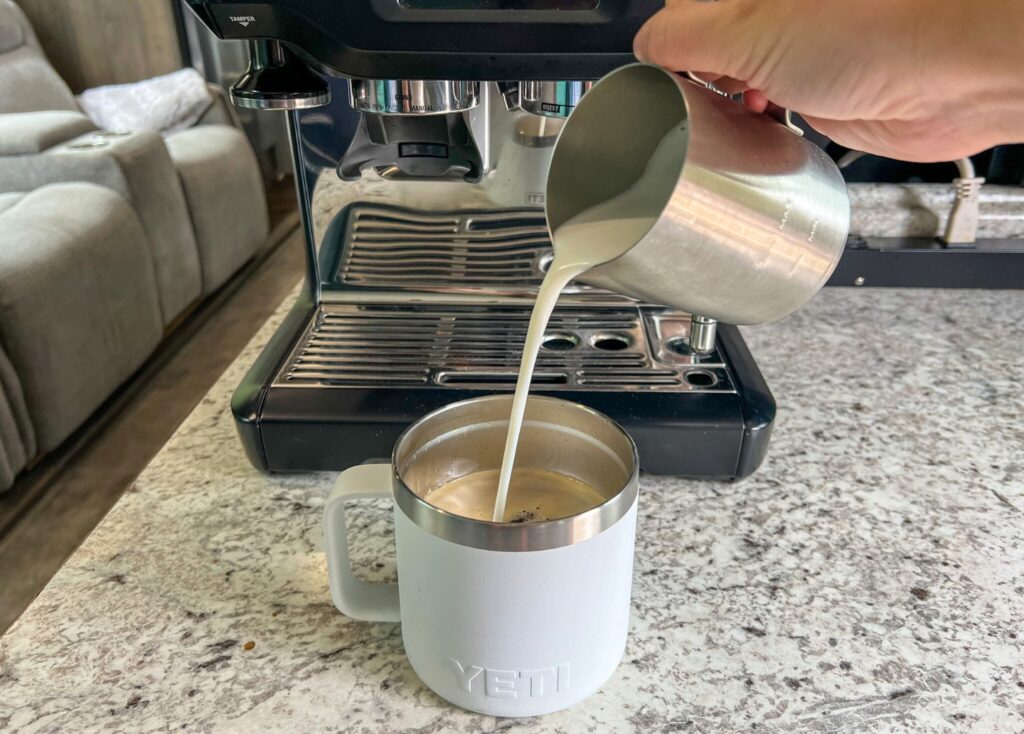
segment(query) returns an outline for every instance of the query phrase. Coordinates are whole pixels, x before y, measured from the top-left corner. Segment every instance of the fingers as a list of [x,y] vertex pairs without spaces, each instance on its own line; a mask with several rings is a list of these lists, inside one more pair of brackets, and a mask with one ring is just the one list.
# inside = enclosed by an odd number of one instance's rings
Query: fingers
[[750,80],[760,62],[758,48],[765,48],[764,38],[772,36],[772,23],[780,22],[779,13],[763,11],[764,0],[724,0],[720,2],[700,2],[696,0],[675,0],[647,21],[634,39],[634,52],[638,59],[679,71],[698,69],[735,79]]
[[858,121],[838,121],[806,115],[801,115],[802,119],[815,130],[835,142],[850,149],[890,157],[892,152],[888,146],[884,145],[878,140],[866,134],[866,126],[858,124]]
[[751,89],[747,89],[743,94],[743,100],[745,105],[750,109],[759,113],[763,113],[768,109],[770,102],[762,91]]

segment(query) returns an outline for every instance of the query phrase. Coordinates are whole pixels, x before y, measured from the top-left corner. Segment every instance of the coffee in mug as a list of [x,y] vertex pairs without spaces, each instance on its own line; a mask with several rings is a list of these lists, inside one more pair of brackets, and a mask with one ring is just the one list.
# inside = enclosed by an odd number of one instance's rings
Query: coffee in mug
[[[582,513],[605,502],[605,496],[584,482],[553,470],[534,468],[520,468],[513,471],[505,509],[504,522],[517,523],[555,520]],[[474,472],[446,483],[425,495],[425,499],[435,507],[460,516],[483,521],[491,520],[498,488],[499,470],[492,469]]]

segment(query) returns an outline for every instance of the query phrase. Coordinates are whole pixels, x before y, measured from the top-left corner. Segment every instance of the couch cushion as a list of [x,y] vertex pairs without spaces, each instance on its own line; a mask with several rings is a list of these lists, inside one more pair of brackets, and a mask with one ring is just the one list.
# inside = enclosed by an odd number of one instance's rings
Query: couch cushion
[[163,336],[153,265],[143,229],[127,202],[109,189],[91,184],[58,184],[33,191],[0,214],[0,230],[4,235],[0,255],[0,342],[20,378],[40,451],[53,450],[141,365]]
[[0,194],[0,213],[13,206],[21,200],[26,195],[21,192],[14,192],[12,193],[4,193]]
[[27,44],[28,21],[18,7],[10,0],[1,0],[0,5],[0,54],[8,52]]
[[0,116],[0,155],[22,155],[39,153],[49,148],[95,129],[91,120],[80,112],[70,111],[38,111],[5,114]]
[[132,206],[143,225],[153,256],[159,290],[159,296],[165,325],[170,323],[201,295],[201,267],[191,220],[178,173],[161,137],[153,133],[131,133],[115,137],[103,137],[96,133],[89,133],[37,154],[7,157],[0,166],[0,191],[24,191],[59,182],[78,181],[100,184],[121,194]]
[[180,175],[196,237],[202,269],[203,294],[208,294],[224,283],[264,242],[268,234],[268,212],[259,167],[252,149],[244,135],[236,128],[220,125],[205,125],[168,136],[166,140],[167,147]]
[[19,472],[36,456],[36,440],[19,378],[6,354],[0,347],[0,492],[10,488]]
[[77,105],[70,90],[49,63],[39,52],[23,46],[17,50],[0,55],[0,113],[37,111],[42,110],[78,110]]
[[10,0],[0,0],[0,113],[46,110],[77,110],[77,105],[70,89],[50,64],[41,50],[28,21],[21,10]]
[[95,150],[70,150],[68,145],[54,150],[54,155],[60,155],[72,160],[108,156],[115,160],[126,185],[129,200],[144,226],[152,251],[164,325],[168,325],[188,308],[201,294],[201,263],[182,185],[164,140],[157,133],[135,132],[127,136],[108,139],[109,147]]

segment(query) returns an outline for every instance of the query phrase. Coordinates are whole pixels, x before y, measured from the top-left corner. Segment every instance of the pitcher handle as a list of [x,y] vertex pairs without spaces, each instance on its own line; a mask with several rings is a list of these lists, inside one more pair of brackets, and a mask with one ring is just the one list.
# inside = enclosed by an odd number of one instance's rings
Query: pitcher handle
[[325,506],[323,525],[330,591],[336,607],[346,616],[363,621],[400,622],[398,584],[368,582],[358,578],[352,572],[349,556],[345,505],[348,501],[373,498],[392,498],[392,471],[389,463],[377,463],[351,467],[340,474]]
[[[776,119],[793,133],[801,137],[805,136],[804,130],[794,123],[791,110],[783,108],[781,114]],[[728,97],[729,95],[712,83],[701,78],[692,71],[688,71],[684,73],[688,79],[719,95]],[[777,117],[773,113],[772,117]]]
[[804,136],[805,132],[803,129],[794,123],[792,119],[793,111],[787,108],[783,108],[780,122],[790,131],[800,137]]

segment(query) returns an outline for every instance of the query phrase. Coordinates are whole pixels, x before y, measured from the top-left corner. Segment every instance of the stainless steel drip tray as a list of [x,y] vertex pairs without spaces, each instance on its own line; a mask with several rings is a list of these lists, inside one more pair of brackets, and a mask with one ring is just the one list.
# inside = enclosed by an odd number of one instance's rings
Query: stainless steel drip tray
[[[274,385],[293,387],[345,388],[368,387],[430,387],[460,389],[514,389],[531,310],[529,305],[373,304],[325,303],[320,307],[275,378]],[[736,393],[730,370],[717,351],[708,357],[696,358],[688,351],[689,315],[653,307],[621,306],[617,307],[558,307],[550,322],[534,375],[534,386],[556,390]]]

